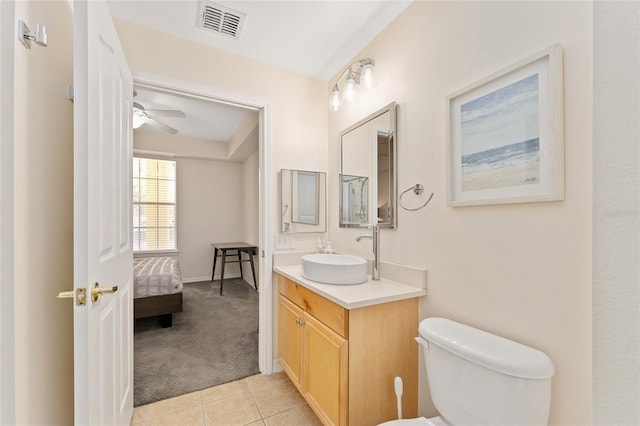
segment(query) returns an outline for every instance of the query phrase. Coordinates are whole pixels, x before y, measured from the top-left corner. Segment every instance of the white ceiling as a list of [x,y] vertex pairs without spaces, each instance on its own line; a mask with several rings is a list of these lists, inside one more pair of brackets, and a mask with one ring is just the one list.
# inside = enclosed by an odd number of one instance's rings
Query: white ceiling
[[[251,58],[307,75],[327,80],[340,71],[364,47],[409,5],[412,0],[338,1],[296,0],[284,1],[259,0],[253,1],[236,0],[232,1],[216,1],[216,3],[246,14],[246,18],[238,41],[204,29],[197,28],[198,0],[108,0],[113,17]],[[174,95],[149,92],[137,89],[138,95],[135,100],[147,109],[179,109],[186,113],[186,118],[158,118],[163,122],[179,130],[177,134],[222,142],[228,141],[247,112],[228,105],[213,104]],[[150,126],[144,124],[138,131],[157,131]]]
[[334,75],[409,5],[412,0],[338,1],[308,1],[294,0],[286,1],[254,0],[216,1],[216,3],[247,14],[240,38],[236,40],[196,27],[198,12],[198,0],[184,0],[155,1],[151,0],[108,0],[112,15],[117,18],[237,54],[289,69],[304,74],[327,80]]
[[[134,102],[141,104],[147,110],[178,110],[186,114],[184,118],[164,116],[160,113],[156,114],[152,111],[148,111],[151,116],[157,120],[178,130],[177,135],[226,143],[230,141],[238,127],[248,113],[256,113],[235,106],[151,90],[135,86],[135,93]],[[152,126],[144,124],[138,131],[163,132]]]

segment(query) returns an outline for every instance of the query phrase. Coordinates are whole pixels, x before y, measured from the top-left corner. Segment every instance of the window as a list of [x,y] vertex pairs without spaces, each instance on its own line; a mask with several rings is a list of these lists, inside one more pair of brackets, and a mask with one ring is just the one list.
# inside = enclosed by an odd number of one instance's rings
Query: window
[[176,161],[153,158],[133,157],[133,248],[135,252],[172,251],[177,250],[176,220]]

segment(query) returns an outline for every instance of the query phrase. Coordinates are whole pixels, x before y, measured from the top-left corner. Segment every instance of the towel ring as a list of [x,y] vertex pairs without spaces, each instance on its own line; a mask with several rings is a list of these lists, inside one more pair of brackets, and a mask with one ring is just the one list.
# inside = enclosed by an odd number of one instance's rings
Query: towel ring
[[421,209],[427,206],[435,194],[433,192],[426,201],[422,205],[415,208],[408,208],[402,204],[402,198],[404,194],[412,190],[413,190],[414,194],[418,195],[422,194],[424,188],[421,184],[417,184],[409,188],[404,191],[400,194],[399,201],[400,206],[404,209],[408,211],[416,211]]

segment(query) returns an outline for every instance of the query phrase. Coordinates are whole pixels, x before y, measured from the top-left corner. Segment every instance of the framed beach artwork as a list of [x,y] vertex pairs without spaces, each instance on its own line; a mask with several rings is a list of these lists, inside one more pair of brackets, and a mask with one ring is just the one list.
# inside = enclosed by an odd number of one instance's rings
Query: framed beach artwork
[[564,200],[563,84],[561,45],[555,45],[469,86],[447,97],[448,121],[447,130],[448,206],[460,206]]

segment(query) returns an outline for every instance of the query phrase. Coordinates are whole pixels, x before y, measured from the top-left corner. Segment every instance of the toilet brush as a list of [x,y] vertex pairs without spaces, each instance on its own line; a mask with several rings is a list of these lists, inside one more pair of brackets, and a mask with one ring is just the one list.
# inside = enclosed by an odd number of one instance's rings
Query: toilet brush
[[397,399],[397,403],[398,419],[402,419],[402,402],[403,386],[403,382],[401,378],[402,377],[396,376],[394,379],[394,384],[395,392]]

